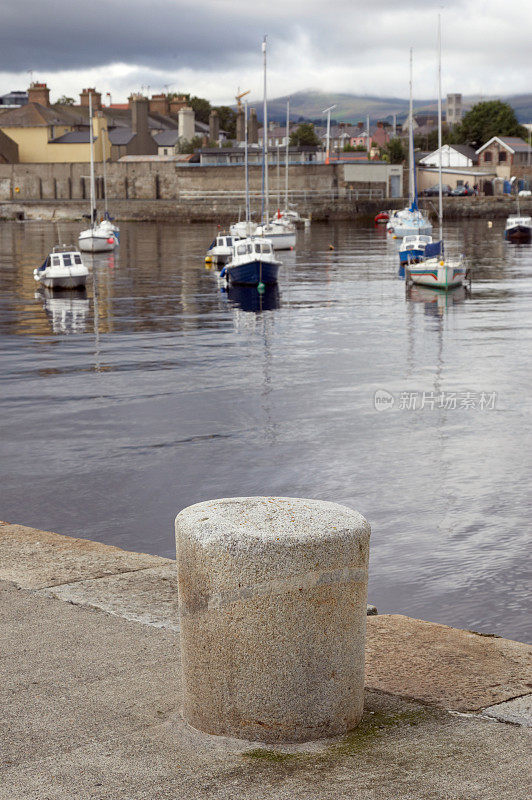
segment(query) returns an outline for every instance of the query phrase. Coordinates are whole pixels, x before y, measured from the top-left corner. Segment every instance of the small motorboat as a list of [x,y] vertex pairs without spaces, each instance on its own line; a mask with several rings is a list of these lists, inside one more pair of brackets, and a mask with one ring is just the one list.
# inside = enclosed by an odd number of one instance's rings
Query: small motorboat
[[450,259],[444,255],[442,241],[426,244],[424,257],[417,263],[406,266],[406,274],[407,280],[415,284],[443,290],[452,289],[463,284],[466,277],[466,267],[462,254],[458,258]]
[[530,216],[510,215],[507,219],[504,234],[505,238],[510,241],[517,242],[529,242],[532,237],[532,219]]
[[80,252],[72,248],[56,247],[47,257],[41,266],[33,270],[33,274],[35,281],[50,289],[72,289],[85,287],[89,272],[82,259]]
[[233,246],[231,258],[223,268],[219,276],[234,284],[253,285],[255,286],[273,284],[277,282],[279,269],[282,263],[275,258],[272,242],[262,237],[255,236],[237,241]]
[[233,250],[233,244],[237,241],[239,237],[230,235],[224,233],[217,236],[210,246],[205,257],[205,262],[208,264],[212,264],[215,266],[223,266],[230,260]]
[[419,262],[425,255],[425,251],[426,245],[432,243],[432,237],[427,235],[410,235],[403,238],[399,251],[400,264],[415,263]]
[[374,220],[375,224],[384,224],[388,221],[390,217],[388,212],[386,211],[381,211],[375,216]]

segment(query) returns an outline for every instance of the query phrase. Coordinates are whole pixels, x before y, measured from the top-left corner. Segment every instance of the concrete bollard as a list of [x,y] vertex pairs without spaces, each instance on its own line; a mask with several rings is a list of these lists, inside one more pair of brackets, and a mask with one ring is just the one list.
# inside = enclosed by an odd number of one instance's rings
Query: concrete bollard
[[183,686],[183,716],[191,726],[208,733],[262,741],[306,741],[343,733],[354,727],[362,717],[363,705],[367,580],[370,526],[358,512],[335,503],[313,500],[272,497],[250,497],[213,500],[188,507],[176,516],[176,532]]

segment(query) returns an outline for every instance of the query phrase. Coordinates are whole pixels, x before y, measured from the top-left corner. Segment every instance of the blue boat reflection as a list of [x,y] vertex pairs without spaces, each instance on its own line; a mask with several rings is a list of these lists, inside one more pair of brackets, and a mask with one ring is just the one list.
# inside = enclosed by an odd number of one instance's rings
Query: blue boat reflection
[[274,310],[280,308],[280,294],[278,284],[267,285],[262,293],[258,291],[254,286],[234,285],[228,285],[226,290],[228,299],[232,305],[244,311],[258,313],[265,311]]

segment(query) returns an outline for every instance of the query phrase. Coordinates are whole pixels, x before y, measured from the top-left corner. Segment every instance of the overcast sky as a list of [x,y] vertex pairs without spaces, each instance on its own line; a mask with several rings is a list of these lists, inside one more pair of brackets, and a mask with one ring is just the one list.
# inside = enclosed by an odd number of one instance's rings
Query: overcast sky
[[[187,3],[182,0],[90,0],[82,4],[72,0],[2,0],[2,21],[0,39],[0,93],[27,87],[33,69],[33,79],[49,83],[53,101],[63,94],[76,97],[85,86],[94,86],[104,94],[111,91],[114,103],[125,100],[130,92],[149,87],[150,94],[165,91],[165,87],[206,97],[215,104],[232,103],[238,87],[251,90],[251,99],[261,96],[261,39],[266,32],[269,42],[269,95],[273,97],[311,89],[393,97],[408,97],[408,49],[414,47],[414,96],[421,99],[436,97],[436,58],[437,14],[442,4],[431,0],[382,0],[364,3],[353,0],[196,0]],[[521,0],[448,0],[443,10],[443,92],[492,95],[532,92],[530,41],[532,30],[532,3]]]

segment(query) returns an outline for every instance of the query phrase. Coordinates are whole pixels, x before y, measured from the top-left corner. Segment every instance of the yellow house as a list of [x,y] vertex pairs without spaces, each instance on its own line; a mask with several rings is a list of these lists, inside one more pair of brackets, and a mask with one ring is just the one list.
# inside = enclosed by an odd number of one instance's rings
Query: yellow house
[[[18,159],[20,163],[55,163],[90,162],[89,129],[88,125],[80,125],[79,119],[65,109],[51,107],[49,103],[49,90],[46,85],[33,83],[29,88],[29,103],[21,107],[0,112],[0,130],[18,146]],[[104,142],[107,160],[111,152],[106,120],[101,111],[96,111],[93,120],[94,152],[95,161],[103,161],[103,146]]]

